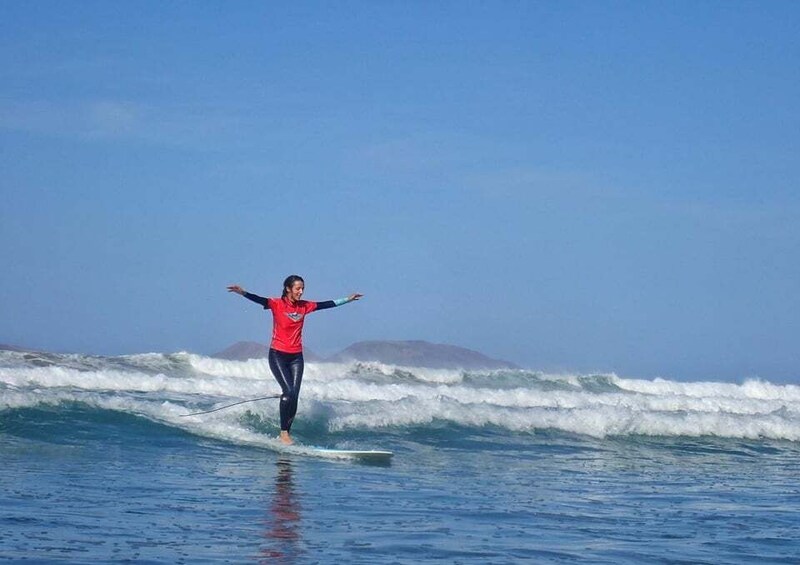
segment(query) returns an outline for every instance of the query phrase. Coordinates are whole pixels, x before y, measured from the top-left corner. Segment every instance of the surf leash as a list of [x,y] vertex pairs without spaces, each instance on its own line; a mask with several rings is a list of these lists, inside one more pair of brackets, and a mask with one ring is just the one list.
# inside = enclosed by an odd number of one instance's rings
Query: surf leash
[[263,400],[279,398],[281,397],[281,393],[268,396],[244,400],[240,401],[220,407],[205,411],[198,412],[187,414],[180,415],[180,417],[184,417],[200,415],[207,414],[229,408],[238,405],[245,403]]

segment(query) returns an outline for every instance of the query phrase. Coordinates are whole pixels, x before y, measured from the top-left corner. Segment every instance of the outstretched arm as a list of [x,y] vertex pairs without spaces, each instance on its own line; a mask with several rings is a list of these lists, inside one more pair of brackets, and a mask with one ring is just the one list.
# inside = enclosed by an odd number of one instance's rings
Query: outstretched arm
[[317,307],[316,310],[321,310],[338,306],[357,300],[363,297],[363,294],[355,293],[345,298],[341,298],[336,300],[330,300],[322,302],[317,303]]
[[261,305],[266,308],[267,306],[267,299],[254,294],[248,292],[238,285],[231,285],[227,287],[228,292],[233,292],[241,295],[248,299]]

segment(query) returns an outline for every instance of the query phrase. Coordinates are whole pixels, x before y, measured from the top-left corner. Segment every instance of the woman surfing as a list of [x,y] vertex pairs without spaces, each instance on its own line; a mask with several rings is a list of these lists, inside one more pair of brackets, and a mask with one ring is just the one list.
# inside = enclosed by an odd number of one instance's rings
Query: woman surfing
[[270,369],[282,390],[280,401],[280,440],[285,444],[289,445],[293,443],[289,433],[297,410],[304,367],[302,339],[302,332],[305,316],[313,312],[338,306],[360,299],[364,295],[356,293],[344,298],[319,302],[301,300],[304,290],[304,280],[299,275],[291,275],[284,280],[282,297],[278,298],[265,298],[248,292],[238,285],[227,286],[228,291],[239,294],[271,311],[273,315],[273,330],[268,357]]

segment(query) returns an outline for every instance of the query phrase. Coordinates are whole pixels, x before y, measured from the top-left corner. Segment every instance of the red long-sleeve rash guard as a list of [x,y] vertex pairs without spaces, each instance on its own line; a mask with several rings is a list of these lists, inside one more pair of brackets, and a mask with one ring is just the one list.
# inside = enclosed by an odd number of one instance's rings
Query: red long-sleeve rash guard
[[250,300],[262,305],[266,309],[271,310],[273,315],[273,330],[270,348],[286,353],[302,353],[302,332],[305,316],[315,311],[330,308],[336,306],[336,302],[332,301],[317,302],[301,300],[295,303],[286,298],[264,298],[245,291],[244,296]]

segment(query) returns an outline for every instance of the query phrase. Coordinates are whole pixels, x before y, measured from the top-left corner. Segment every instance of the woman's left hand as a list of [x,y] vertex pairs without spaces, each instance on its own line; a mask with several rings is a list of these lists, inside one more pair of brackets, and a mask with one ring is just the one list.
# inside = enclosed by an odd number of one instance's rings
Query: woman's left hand
[[363,297],[363,294],[357,293],[351,295],[347,298],[351,301],[359,300],[359,299]]

